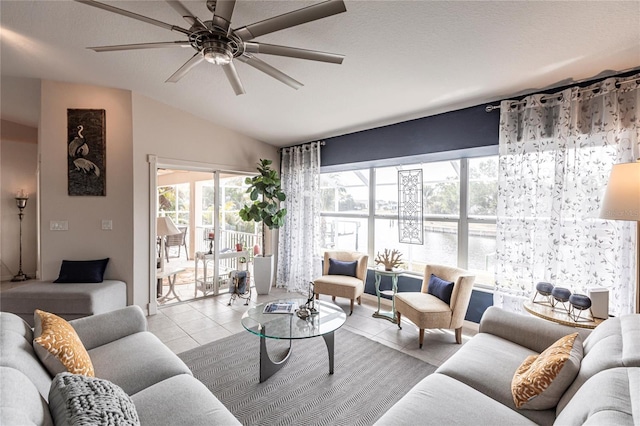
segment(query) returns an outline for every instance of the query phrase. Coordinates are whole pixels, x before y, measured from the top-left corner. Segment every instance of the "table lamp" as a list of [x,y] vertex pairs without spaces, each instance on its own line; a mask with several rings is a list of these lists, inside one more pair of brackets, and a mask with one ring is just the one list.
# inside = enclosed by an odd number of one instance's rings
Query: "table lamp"
[[160,248],[160,271],[163,272],[164,271],[165,249],[165,237],[169,235],[174,235],[181,234],[181,232],[175,225],[171,218],[166,216],[164,217],[157,217],[157,228],[156,233],[160,240],[161,247]]
[[637,162],[617,164],[613,166],[601,208],[599,217],[607,219],[633,221],[637,222],[636,227],[637,234],[636,245],[636,289],[635,312],[640,314],[640,158]]

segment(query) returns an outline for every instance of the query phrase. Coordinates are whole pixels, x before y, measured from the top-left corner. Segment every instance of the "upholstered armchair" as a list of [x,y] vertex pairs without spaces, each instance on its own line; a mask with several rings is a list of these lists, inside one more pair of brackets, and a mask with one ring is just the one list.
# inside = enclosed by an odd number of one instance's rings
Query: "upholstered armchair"
[[334,302],[336,297],[342,297],[350,299],[350,315],[352,314],[355,300],[361,305],[361,296],[364,292],[364,286],[366,278],[367,270],[368,255],[362,253],[351,251],[326,251],[324,255],[323,275],[314,281],[314,290],[317,299],[320,294],[331,295]]
[[465,270],[459,268],[440,265],[426,265],[421,292],[400,292],[395,295],[395,302],[398,326],[401,330],[401,320],[402,314],[419,327],[419,347],[422,348],[425,329],[454,329],[456,341],[459,345],[462,341],[462,327],[469,303],[475,276],[471,275]]

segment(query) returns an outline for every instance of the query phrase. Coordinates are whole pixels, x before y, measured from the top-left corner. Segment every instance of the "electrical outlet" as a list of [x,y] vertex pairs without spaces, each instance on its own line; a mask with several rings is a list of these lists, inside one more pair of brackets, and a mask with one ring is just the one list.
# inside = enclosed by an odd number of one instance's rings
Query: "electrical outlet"
[[101,229],[104,230],[112,230],[112,220],[102,220],[101,223]]
[[67,231],[68,229],[68,221],[52,221],[54,220],[50,221],[50,230],[53,231]]

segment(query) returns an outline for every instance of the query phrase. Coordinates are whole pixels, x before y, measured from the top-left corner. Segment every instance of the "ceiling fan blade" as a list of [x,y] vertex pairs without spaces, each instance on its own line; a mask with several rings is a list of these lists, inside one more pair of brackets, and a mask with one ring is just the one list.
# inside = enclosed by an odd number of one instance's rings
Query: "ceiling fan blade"
[[166,0],[167,3],[177,12],[191,25],[196,25],[203,28],[207,28],[202,21],[187,9],[187,7],[179,1],[175,0]]
[[241,95],[246,93],[244,89],[241,81],[234,65],[232,61],[228,64],[222,66],[226,76],[234,91],[236,95]]
[[297,48],[284,46],[253,42],[245,42],[244,44],[245,52],[267,54],[303,59],[339,64],[343,63],[344,55],[323,52]]
[[230,25],[231,19],[235,6],[236,0],[217,0],[213,19],[214,25],[218,26],[224,29],[224,30],[228,30]]
[[74,0],[77,2],[85,4],[121,15],[157,26],[163,28],[173,31],[180,32],[184,34],[189,35],[190,31],[180,27],[176,26],[160,21],[132,12],[109,5],[93,0]]
[[187,41],[174,41],[172,42],[141,43],[137,44],[115,45],[107,46],[89,47],[87,48],[98,52],[121,51],[143,49],[157,48],[178,47],[191,47],[191,44]]
[[248,53],[244,53],[244,54],[236,58],[237,59],[263,72],[296,90],[304,85],[263,61],[252,55]]
[[346,12],[346,7],[343,0],[330,0],[274,17],[234,30],[235,34],[245,41],[270,33],[334,15],[339,13]]
[[204,60],[204,57],[201,52],[198,52],[182,66],[171,76],[164,82],[172,82],[174,83],[179,81],[183,77],[194,67]]

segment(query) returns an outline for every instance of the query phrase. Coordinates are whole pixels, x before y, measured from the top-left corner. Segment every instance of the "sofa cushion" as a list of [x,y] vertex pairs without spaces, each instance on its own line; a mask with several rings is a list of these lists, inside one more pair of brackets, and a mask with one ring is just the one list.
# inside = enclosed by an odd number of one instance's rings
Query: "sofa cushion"
[[511,386],[514,402],[517,408],[521,408],[537,410],[555,407],[566,389],[574,380],[578,372],[583,353],[582,342],[577,332],[561,338],[539,355],[532,355],[526,358],[517,370],[513,378]]
[[4,367],[9,367],[17,370],[24,374],[36,387],[43,398],[47,400],[50,386],[52,378],[49,373],[41,363],[34,351],[32,342],[28,342],[22,335],[14,332],[2,329],[0,332],[0,365]]
[[93,363],[96,376],[110,381],[121,387],[127,394],[131,395],[170,377],[180,374],[192,374],[184,362],[179,358],[151,332],[139,332],[98,347],[88,351]]
[[162,424],[176,426],[207,425],[240,425],[238,421],[214,395],[200,381],[189,375],[181,374],[166,379],[137,393],[132,395],[132,399],[135,404],[141,423],[148,425],[158,425]]
[[29,324],[17,315],[7,312],[0,312],[0,330],[7,331],[11,331],[18,334],[22,335],[30,344],[33,340],[33,331]]
[[640,367],[640,315],[626,315],[615,318],[610,318],[601,323],[584,341],[584,355],[578,375],[572,384],[562,397],[557,407],[558,414],[563,409],[582,385],[591,377],[603,370],[618,367]]
[[480,333],[470,340],[435,371],[462,382],[535,422],[539,424],[551,424],[555,418],[555,410],[518,410],[515,406],[511,390],[511,382],[515,372],[525,358],[531,355],[538,355],[538,353],[519,345],[491,334]]
[[21,372],[12,368],[0,366],[0,425],[8,426],[39,425],[49,426],[53,424],[46,401],[31,380]]
[[640,368],[613,368],[598,373],[586,381],[580,388],[557,417],[556,424],[561,425],[611,425],[626,426],[637,425],[640,414]]
[[453,291],[454,283],[440,278],[433,274],[431,274],[428,285],[427,293],[432,295],[436,297],[444,302],[448,305],[450,304],[451,296]]
[[34,316],[35,325],[33,346],[37,355],[48,370],[53,375],[67,371],[76,374],[81,374],[94,377],[94,369],[90,357],[72,326],[65,320],[53,314],[36,309]]
[[49,395],[49,407],[56,426],[107,425],[135,426],[140,424],[134,403],[128,395],[120,388],[107,380],[68,373],[59,373],[53,380]]
[[353,262],[346,261],[342,261],[331,258],[329,258],[329,266],[328,275],[342,275],[347,276],[356,277],[357,267],[357,261],[351,261]]
[[376,426],[388,425],[393,426],[413,426],[421,424],[442,425],[535,425],[535,423],[518,413],[470,387],[463,383],[443,374],[434,373],[428,376],[417,384],[375,423]]
[[53,283],[99,283],[103,282],[104,275],[109,259],[108,257],[104,259],[81,261],[75,261],[63,260],[61,266],[58,278]]

